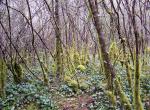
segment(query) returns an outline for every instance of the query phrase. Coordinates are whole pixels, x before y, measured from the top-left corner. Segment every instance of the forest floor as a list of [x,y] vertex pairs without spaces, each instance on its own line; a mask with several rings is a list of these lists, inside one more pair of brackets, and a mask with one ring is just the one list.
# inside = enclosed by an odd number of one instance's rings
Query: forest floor
[[[58,83],[54,80],[52,76],[49,76],[50,81],[49,83],[49,87],[43,85],[43,82],[36,79],[32,76],[32,78],[27,72],[25,77],[29,80],[20,84],[16,84],[12,82],[13,78],[11,73],[9,77],[8,78],[8,82],[9,82],[6,86],[6,97],[4,100],[0,99],[0,110],[1,110],[2,106],[6,110],[124,110],[119,97],[114,97],[115,99],[115,107],[112,103],[109,96],[110,96],[111,92],[106,90],[105,87],[106,84],[105,75],[99,71],[99,68],[95,68],[90,66],[91,67],[86,68],[86,70],[79,73],[77,75],[78,81],[79,79],[80,89],[78,86],[77,80],[76,78],[68,79],[67,80],[68,76],[65,81]],[[143,105],[145,109],[145,110],[149,110],[150,106],[150,80],[149,69],[148,71],[141,75],[141,96]],[[126,72],[125,67],[123,70],[121,65],[117,65],[119,66],[116,66],[116,70],[120,79],[122,85],[122,89],[132,104],[133,100],[133,94],[130,88],[129,87],[126,75]],[[41,71],[40,69],[36,67],[31,70],[35,73],[34,74],[40,77]]]

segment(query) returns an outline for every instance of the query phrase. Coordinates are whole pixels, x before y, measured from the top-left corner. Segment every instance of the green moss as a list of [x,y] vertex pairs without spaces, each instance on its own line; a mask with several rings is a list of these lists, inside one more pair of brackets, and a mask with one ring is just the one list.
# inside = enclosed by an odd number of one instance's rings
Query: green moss
[[76,80],[70,80],[69,82],[68,80],[68,84],[70,87],[77,88],[78,86],[78,84]]
[[43,77],[45,86],[46,84],[47,86],[49,82],[48,77],[46,72],[44,72]]
[[131,105],[129,100],[122,89],[121,84],[118,79],[117,77],[114,82],[115,83],[116,91],[117,91],[120,98],[121,102],[125,109],[126,110],[132,110]]
[[86,68],[84,68],[86,67],[82,65],[78,65],[77,68],[79,70],[83,72],[84,72]]
[[143,107],[140,96],[140,62],[137,58],[136,60],[136,64],[135,69],[136,70],[134,76],[134,109],[137,110],[144,110]]
[[80,85],[80,89],[83,91],[87,90],[89,87],[89,85],[85,83],[81,83]]
[[132,90],[132,77],[130,68],[128,63],[126,63],[126,67],[127,71],[126,69],[127,73],[127,77],[129,85],[129,86]]
[[60,38],[60,35],[57,34],[56,37],[56,77],[58,80],[56,81],[62,80],[63,72],[64,68],[63,67],[63,50]]
[[56,65],[55,63],[51,65],[53,66],[51,67],[53,75],[56,75],[56,68],[57,70]]
[[79,66],[80,62],[80,56],[78,52],[74,52],[74,57],[73,55],[74,63],[74,64],[76,68],[78,64]]
[[109,48],[109,57],[113,60],[118,56],[119,48],[118,50],[117,43],[114,41],[112,41]]
[[7,68],[5,63],[1,58],[0,61],[0,98],[4,98],[5,96],[5,88],[6,80]]
[[78,82],[75,80],[71,79],[71,77],[69,76],[65,76],[64,81],[64,82],[76,92],[77,92],[78,88]]
[[66,76],[65,74],[64,81],[67,82],[71,80],[71,77],[70,76]]
[[15,71],[14,75],[14,79],[15,83],[21,83],[23,80],[23,70],[21,65],[15,62],[14,63],[14,71]]
[[48,85],[49,81],[48,78],[48,74],[47,76],[49,69],[48,71],[48,67],[42,62],[41,61],[42,65],[43,73],[44,84],[47,85]]
[[107,90],[106,94],[111,102],[114,108],[116,105],[116,99],[114,94],[112,93],[114,92],[108,91]]

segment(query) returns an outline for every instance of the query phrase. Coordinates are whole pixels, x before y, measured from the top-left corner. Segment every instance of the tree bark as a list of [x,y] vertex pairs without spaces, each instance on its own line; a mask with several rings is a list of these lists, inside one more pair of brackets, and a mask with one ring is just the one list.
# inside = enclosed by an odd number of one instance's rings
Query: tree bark
[[136,48],[135,63],[135,67],[134,82],[134,109],[137,110],[143,110],[143,108],[140,95],[140,66],[139,57],[140,53],[139,48],[139,40],[140,36],[138,30],[136,22],[135,13],[136,0],[133,1],[132,10],[132,22],[134,33],[136,47],[135,50]]
[[56,76],[59,80],[60,78],[63,74],[63,61],[62,63],[63,57],[63,53],[61,41],[61,38],[60,25],[59,10],[59,0],[55,0],[55,28],[56,42],[56,66],[57,64],[56,72]]
[[102,24],[100,22],[98,15],[98,9],[97,2],[94,0],[88,0],[89,2],[90,7],[93,17],[94,24],[98,34],[98,38],[101,50],[103,61],[104,68],[107,81],[107,88],[108,90],[112,90],[113,88],[113,79],[115,76],[115,71],[110,61],[110,59],[108,55],[108,53],[106,49],[106,46],[104,37],[102,28]]

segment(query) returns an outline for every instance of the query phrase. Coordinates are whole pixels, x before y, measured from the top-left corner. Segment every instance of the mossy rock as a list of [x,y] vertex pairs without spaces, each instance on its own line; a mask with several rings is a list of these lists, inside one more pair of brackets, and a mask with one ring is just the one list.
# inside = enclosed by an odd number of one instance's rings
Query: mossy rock
[[64,82],[67,82],[71,80],[71,77],[69,76],[65,76],[64,78]]
[[89,87],[89,85],[85,83],[81,83],[80,88],[83,92],[84,91],[88,89]]
[[87,68],[83,65],[78,65],[77,68],[77,70],[81,70],[79,71],[84,72],[86,69]]
[[68,86],[76,88],[78,88],[78,84],[76,80],[71,80],[68,82]]
[[78,88],[78,82],[75,80],[70,78],[72,77],[69,76],[65,76],[64,78],[64,82],[71,88],[72,88],[74,92],[77,92]]

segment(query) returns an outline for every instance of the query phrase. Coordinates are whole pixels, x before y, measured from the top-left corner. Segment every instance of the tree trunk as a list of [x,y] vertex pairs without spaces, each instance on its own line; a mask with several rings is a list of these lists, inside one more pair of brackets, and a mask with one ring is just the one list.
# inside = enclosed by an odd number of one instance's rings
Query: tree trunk
[[132,12],[132,18],[133,16],[132,21],[132,23],[134,31],[135,40],[136,48],[135,65],[135,69],[134,80],[134,109],[137,110],[143,110],[143,108],[140,96],[140,66],[139,57],[140,53],[139,48],[139,36],[140,38],[139,34],[136,22],[135,15],[135,10],[136,0],[133,1]]
[[0,58],[0,98],[4,98],[5,96],[5,90],[6,78],[7,70],[5,62]]
[[104,36],[102,30],[102,24],[101,24],[99,19],[98,14],[97,2],[94,0],[88,0],[89,2],[90,7],[93,17],[94,24],[98,34],[98,38],[101,50],[103,61],[104,68],[107,81],[107,88],[108,90],[112,90],[113,88],[113,79],[115,76],[115,71],[110,61],[110,59],[108,55],[108,52],[106,50],[106,46]]
[[56,75],[57,79],[61,79],[60,78],[63,74],[63,61],[62,63],[63,57],[63,53],[61,41],[61,38],[60,25],[59,10],[59,0],[55,0],[55,27],[56,25],[55,29],[56,41],[56,64],[57,66],[56,71]]

